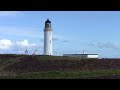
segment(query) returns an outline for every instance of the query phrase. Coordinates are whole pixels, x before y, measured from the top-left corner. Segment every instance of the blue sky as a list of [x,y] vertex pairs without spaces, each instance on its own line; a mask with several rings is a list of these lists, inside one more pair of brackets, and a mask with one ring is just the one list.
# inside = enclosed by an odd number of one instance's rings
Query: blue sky
[[44,23],[48,17],[50,19],[52,23],[53,35],[53,51],[54,55],[62,55],[65,53],[82,53],[84,49],[86,53],[95,53],[99,54],[99,57],[103,57],[120,58],[120,12],[118,11],[0,11],[0,53],[24,53],[25,49],[28,49],[29,53],[33,53],[36,48],[39,54],[43,54],[43,33]]

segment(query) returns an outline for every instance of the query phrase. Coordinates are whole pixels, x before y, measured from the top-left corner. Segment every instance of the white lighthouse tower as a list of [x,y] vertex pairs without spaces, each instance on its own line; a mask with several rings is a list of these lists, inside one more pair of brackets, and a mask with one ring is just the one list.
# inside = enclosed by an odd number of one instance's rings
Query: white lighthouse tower
[[49,55],[49,56],[53,54],[52,51],[52,33],[51,22],[48,18],[46,22],[45,22],[44,35],[44,55]]

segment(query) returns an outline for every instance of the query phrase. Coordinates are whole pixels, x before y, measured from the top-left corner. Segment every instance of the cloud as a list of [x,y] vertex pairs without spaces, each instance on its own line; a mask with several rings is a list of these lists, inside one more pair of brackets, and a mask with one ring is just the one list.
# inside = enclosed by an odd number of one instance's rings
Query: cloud
[[31,42],[26,39],[25,40],[17,41],[12,41],[8,39],[0,39],[0,53],[4,53],[8,54],[12,53],[10,54],[24,54],[25,50],[27,49],[29,53],[29,54],[33,54],[36,49],[39,54],[43,54],[43,43],[42,42],[40,43]]
[[120,43],[108,42],[96,42],[98,43],[93,42],[89,42],[88,45],[89,46],[93,46],[91,47],[95,46],[93,47],[103,48],[116,49],[114,50],[120,49]]
[[18,11],[0,11],[0,16],[15,16],[21,14],[23,13],[19,11]]
[[[0,26],[0,33],[1,35],[5,35],[9,37],[14,37],[12,36],[17,37],[21,37],[19,38],[23,37],[34,38],[39,38],[42,43],[44,40],[44,32],[39,30],[39,28],[26,27],[20,28],[22,27],[9,27],[11,26],[7,27],[6,26],[4,27],[5,26]],[[65,37],[61,35],[55,34],[53,34],[53,41],[68,42],[70,42],[70,40]]]
[[0,49],[4,49],[2,50],[7,49],[8,49],[14,44],[9,40],[5,39],[1,39],[3,40],[0,40]]
[[21,50],[16,51],[20,54],[21,53],[22,54],[26,52],[22,50]]
[[27,49],[28,49],[30,53],[34,53],[33,52],[36,48],[38,51],[40,47],[41,49],[40,45],[39,45],[36,43],[29,42],[28,40],[16,41],[13,42],[13,41],[6,39],[1,39],[0,42],[0,50],[1,48],[0,53],[13,53],[17,54],[18,53],[22,53]]
[[58,35],[54,35],[53,38],[54,41],[58,41],[65,42],[69,42],[69,40],[67,39],[65,39],[65,37]]
[[90,42],[89,41],[88,46],[94,46],[96,45],[92,42]]
[[97,46],[100,48],[110,48],[114,47],[114,44],[112,43],[97,43]]
[[29,41],[28,40],[24,40],[22,41],[16,41],[16,45],[20,46],[21,47],[27,47],[25,48],[29,47],[33,47],[37,45],[34,43],[29,43]]
[[69,42],[69,40],[63,40],[63,42]]
[[102,48],[109,48],[116,49],[120,49],[120,44],[107,42],[103,42],[105,43],[97,43],[97,47]]

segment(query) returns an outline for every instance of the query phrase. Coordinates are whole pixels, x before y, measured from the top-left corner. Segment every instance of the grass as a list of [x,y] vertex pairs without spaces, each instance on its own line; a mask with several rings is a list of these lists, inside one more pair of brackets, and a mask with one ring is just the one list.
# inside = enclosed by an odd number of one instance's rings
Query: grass
[[76,58],[57,56],[39,56],[21,55],[0,55],[0,79],[85,79],[96,78],[102,76],[109,76],[120,75],[120,60],[106,59],[100,59],[102,60],[96,59],[86,59]]
[[91,79],[96,77],[103,76],[107,76],[120,75],[120,70],[99,70],[95,71],[55,71],[41,72],[35,72],[25,73],[18,75],[13,74],[11,73],[10,75],[10,73],[6,75],[7,74],[5,74],[1,76],[0,74],[0,79],[88,79],[92,78]]

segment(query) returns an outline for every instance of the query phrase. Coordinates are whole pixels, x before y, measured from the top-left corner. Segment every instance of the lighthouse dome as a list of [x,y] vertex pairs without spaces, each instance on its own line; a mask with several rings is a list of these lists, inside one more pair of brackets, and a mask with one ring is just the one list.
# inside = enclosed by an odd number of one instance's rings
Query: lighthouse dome
[[45,23],[51,23],[51,22],[48,18]]

